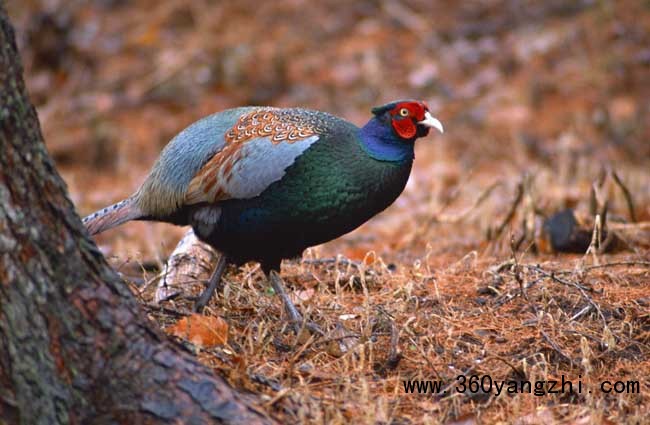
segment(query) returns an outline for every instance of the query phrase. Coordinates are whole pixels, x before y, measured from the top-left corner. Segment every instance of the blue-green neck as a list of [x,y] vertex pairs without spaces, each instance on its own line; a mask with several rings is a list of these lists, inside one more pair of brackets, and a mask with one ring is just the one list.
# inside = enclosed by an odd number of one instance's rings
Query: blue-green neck
[[414,140],[409,141],[399,138],[392,129],[389,123],[385,123],[376,117],[373,117],[364,127],[359,130],[359,137],[363,148],[371,157],[377,160],[395,162],[411,161],[414,157]]

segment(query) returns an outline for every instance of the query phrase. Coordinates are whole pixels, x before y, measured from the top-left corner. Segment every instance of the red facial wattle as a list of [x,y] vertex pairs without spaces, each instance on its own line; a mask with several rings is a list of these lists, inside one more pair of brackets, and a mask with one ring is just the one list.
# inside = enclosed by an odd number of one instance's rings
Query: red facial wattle
[[[424,119],[427,108],[424,104],[416,102],[404,102],[396,105],[390,112],[392,118],[391,123],[394,130],[401,138],[410,139],[416,136],[417,132],[417,127],[416,123]],[[402,110],[407,110],[409,113],[405,116],[400,114]]]
[[400,137],[405,139],[409,139],[414,137],[417,132],[417,128],[412,119],[408,117],[404,118],[392,118],[392,124],[393,128]]

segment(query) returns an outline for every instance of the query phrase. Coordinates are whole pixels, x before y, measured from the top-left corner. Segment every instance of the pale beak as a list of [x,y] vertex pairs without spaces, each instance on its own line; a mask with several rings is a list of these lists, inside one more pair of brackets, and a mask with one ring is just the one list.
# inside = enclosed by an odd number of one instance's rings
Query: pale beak
[[443,125],[442,124],[439,120],[435,118],[427,111],[425,113],[425,119],[417,123],[420,124],[430,128],[434,128],[438,130],[442,133],[444,133]]

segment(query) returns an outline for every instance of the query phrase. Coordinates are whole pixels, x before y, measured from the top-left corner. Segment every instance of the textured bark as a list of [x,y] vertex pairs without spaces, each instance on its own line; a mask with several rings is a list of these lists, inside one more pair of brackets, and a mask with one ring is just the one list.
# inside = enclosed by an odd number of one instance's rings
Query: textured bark
[[66,193],[66,188],[45,149],[36,114],[27,97],[13,31],[0,0],[0,423],[52,424],[63,423],[265,423],[273,422],[253,407],[249,398],[232,390],[224,381],[172,343],[144,317],[130,292],[110,268],[83,227]]

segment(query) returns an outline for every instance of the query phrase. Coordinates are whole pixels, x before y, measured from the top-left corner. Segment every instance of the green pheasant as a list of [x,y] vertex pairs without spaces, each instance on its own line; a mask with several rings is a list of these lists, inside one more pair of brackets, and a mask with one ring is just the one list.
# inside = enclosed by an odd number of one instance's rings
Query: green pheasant
[[426,104],[419,101],[401,100],[372,109],[373,117],[361,128],[328,113],[297,108],[245,107],[228,110],[205,117],[180,132],[164,149],[142,186],[130,197],[86,217],[84,223],[91,234],[99,233],[131,220],[151,220],[192,226],[197,236],[223,254],[197,306],[199,310],[206,304],[220,280],[227,263],[241,264],[250,261],[259,262],[275,290],[282,298],[292,321],[299,322],[302,318],[286,294],[279,275],[281,260],[300,256],[305,248],[329,241],[353,230],[392,204],[405,188],[412,167],[415,140],[428,134],[431,127],[443,131],[441,123],[431,115]]

